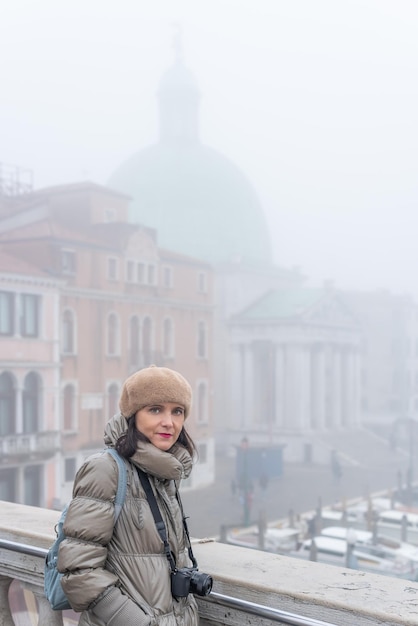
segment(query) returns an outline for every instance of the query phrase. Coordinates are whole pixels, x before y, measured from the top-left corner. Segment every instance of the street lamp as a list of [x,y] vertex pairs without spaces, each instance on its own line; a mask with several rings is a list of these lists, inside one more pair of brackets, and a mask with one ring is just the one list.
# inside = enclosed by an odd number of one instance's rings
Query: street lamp
[[249,444],[248,440],[245,436],[241,441],[241,457],[240,480],[240,489],[243,502],[243,522],[246,527],[250,524],[250,514],[252,491],[252,483],[249,476],[248,457],[248,452]]

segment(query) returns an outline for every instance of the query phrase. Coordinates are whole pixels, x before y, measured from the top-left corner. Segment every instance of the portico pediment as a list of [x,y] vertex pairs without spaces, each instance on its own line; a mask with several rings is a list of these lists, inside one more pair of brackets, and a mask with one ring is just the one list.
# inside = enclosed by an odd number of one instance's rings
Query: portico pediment
[[302,314],[304,323],[309,323],[330,326],[334,327],[355,328],[358,326],[356,319],[351,312],[340,299],[332,294],[327,295],[325,292],[323,298],[311,309]]
[[280,289],[271,291],[265,294],[246,309],[232,318],[231,322],[250,324],[250,323],[275,325],[283,323],[297,323],[303,325],[316,325],[340,328],[356,329],[358,325],[354,316],[344,302],[334,291],[323,289],[293,288],[295,289]]

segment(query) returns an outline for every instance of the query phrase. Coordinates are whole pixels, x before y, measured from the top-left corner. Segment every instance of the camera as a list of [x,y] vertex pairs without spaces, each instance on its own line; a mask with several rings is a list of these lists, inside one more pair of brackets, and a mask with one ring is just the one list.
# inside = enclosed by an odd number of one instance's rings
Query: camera
[[176,570],[171,573],[171,592],[174,597],[185,597],[190,593],[191,593],[201,596],[206,596],[211,592],[213,583],[212,577],[205,573],[201,573],[195,568],[189,568],[185,567]]

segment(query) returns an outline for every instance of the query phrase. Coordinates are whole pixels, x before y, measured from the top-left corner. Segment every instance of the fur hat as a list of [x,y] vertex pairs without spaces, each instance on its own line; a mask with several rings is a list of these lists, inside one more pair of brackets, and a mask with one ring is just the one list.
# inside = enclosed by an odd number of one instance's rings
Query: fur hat
[[151,366],[140,370],[131,375],[124,383],[119,403],[120,410],[123,416],[127,418],[132,416],[140,409],[146,406],[167,402],[177,403],[184,407],[186,419],[190,411],[192,392],[190,384],[187,381],[180,373],[168,368],[151,365]]

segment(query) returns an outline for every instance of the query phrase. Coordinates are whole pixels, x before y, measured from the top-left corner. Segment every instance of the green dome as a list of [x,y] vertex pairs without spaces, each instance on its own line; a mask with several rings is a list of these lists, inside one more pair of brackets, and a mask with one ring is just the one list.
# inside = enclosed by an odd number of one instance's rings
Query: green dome
[[201,144],[198,138],[198,120],[199,92],[193,75],[178,58],[175,63],[163,76],[158,89],[158,100],[160,119],[160,135],[159,142],[138,152],[119,167],[107,182],[110,187],[131,197],[130,218],[132,222],[156,228],[159,246],[216,264],[238,260],[247,265],[271,264],[271,252],[268,229],[261,205],[253,188],[244,174],[228,159],[218,152]]
[[254,190],[243,173],[229,160],[214,150],[196,143],[188,146],[157,144],[140,151],[123,164],[110,178],[109,186],[132,197],[130,212],[131,221],[155,228],[160,246],[205,260],[215,264],[239,259],[250,264],[271,263],[271,254],[268,230],[260,204]]

